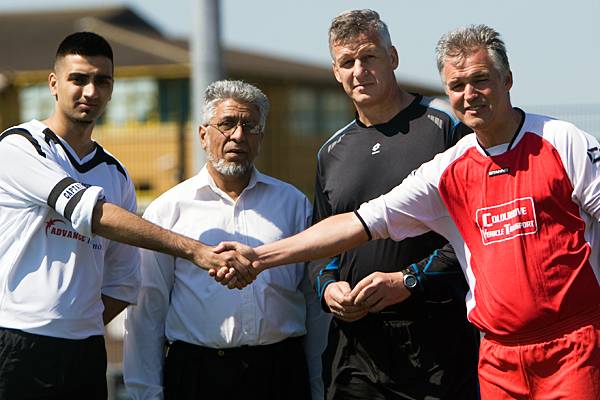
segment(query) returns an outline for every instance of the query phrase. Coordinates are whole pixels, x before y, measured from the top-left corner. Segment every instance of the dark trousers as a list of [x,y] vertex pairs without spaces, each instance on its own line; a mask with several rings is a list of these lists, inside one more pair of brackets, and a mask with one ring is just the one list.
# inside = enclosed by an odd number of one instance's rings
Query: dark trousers
[[475,400],[479,398],[477,369],[479,334],[466,320],[463,314],[450,313],[446,315],[426,315],[410,321],[400,320],[394,315],[372,315],[354,323],[346,323],[336,320],[332,322],[328,346],[324,356],[324,369],[328,400],[351,400],[355,399],[384,400]]
[[227,399],[262,400],[310,400],[310,390],[306,361],[302,345],[302,338],[290,338],[276,344],[260,346],[246,346],[229,349],[213,349],[178,341],[172,343],[169,347],[164,370],[164,386],[165,400]]
[[103,400],[107,399],[106,374],[107,360],[103,336],[95,336],[81,340],[71,340],[31,334],[18,330],[0,328],[0,399],[13,400]]

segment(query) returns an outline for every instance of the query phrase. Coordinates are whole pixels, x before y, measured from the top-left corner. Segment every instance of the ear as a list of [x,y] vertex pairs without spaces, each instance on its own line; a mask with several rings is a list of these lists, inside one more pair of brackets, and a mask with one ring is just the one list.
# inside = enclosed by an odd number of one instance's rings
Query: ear
[[505,84],[505,88],[507,92],[512,88],[513,82],[512,71],[509,71],[506,78]]
[[341,77],[335,63],[336,62],[332,60],[332,71],[336,80],[339,82],[337,83],[342,83]]
[[202,148],[206,151],[208,147],[207,127],[202,125],[199,128],[199,136]]
[[399,57],[396,49],[393,45],[390,50],[390,53],[391,63],[394,70],[399,66]]
[[51,72],[48,77],[48,84],[51,95],[56,98],[58,93],[57,94],[57,90],[58,80],[55,72]]
[[258,141],[256,149],[256,152],[253,159],[252,158],[252,162],[254,162],[261,152],[262,144],[264,136],[264,133],[261,133],[259,138],[257,138]]
[[114,88],[114,79],[112,83],[111,82],[110,94],[109,94],[107,102],[110,102],[112,100],[112,96]]

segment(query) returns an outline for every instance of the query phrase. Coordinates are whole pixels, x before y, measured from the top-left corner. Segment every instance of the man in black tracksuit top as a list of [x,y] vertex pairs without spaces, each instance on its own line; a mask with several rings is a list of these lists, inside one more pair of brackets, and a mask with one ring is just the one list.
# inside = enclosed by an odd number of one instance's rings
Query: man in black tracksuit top
[[[441,236],[432,232],[398,242],[389,239],[371,241],[334,259],[310,264],[310,274],[325,309],[334,315],[324,365],[327,399],[477,399],[477,357],[479,334],[467,321],[464,299],[467,287],[452,249]],[[450,114],[439,109],[429,99],[407,93],[398,87],[393,72],[398,64],[397,54],[391,43],[386,26],[373,10],[354,10],[340,15],[333,20],[329,35],[334,74],[352,100],[357,110],[356,120],[334,134],[319,151],[315,194],[314,223],[334,214],[356,210],[360,204],[392,189],[417,167],[454,144],[460,135]]]

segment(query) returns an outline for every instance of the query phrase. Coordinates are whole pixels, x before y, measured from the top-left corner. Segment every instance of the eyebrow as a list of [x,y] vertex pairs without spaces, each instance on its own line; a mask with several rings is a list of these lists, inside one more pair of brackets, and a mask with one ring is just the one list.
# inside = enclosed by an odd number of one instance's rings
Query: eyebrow
[[258,122],[256,122],[251,118],[253,117],[243,118],[238,118],[237,116],[231,115],[224,115],[220,120],[220,122],[232,122],[232,121],[245,123],[249,123],[258,124]]
[[75,71],[68,74],[68,78],[73,79],[71,78],[82,77],[89,77],[93,75],[95,80],[111,80],[115,79],[110,75],[104,74],[91,74],[83,72],[79,72]]
[[486,77],[490,75],[490,71],[488,70],[484,70],[486,71],[479,70],[470,75],[456,77],[456,76],[449,78],[448,82],[457,81],[467,80],[469,79],[482,77]]
[[99,80],[108,80],[112,81],[114,78],[112,76],[103,74],[97,74],[99,75],[95,75],[95,78]]
[[337,62],[346,61],[348,59],[353,58],[353,55],[348,53],[342,53],[339,57],[334,60]]

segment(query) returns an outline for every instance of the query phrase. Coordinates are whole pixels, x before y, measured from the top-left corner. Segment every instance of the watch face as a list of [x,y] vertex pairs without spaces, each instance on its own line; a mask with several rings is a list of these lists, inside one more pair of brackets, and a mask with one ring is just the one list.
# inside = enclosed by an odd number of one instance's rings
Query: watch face
[[405,275],[404,278],[404,285],[408,288],[410,289],[416,287],[417,283],[417,280],[415,276],[413,275]]

